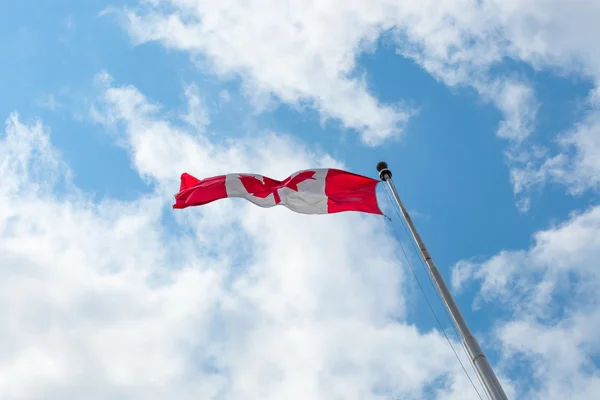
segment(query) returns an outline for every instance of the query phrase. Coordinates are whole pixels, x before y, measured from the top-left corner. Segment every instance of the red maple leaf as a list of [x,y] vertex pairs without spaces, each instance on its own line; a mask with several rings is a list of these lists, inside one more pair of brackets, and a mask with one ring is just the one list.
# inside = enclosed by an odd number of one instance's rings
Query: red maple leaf
[[248,175],[239,175],[239,178],[242,184],[248,193],[256,197],[261,198],[265,198],[274,192],[275,196],[276,204],[278,204],[280,200],[275,188],[275,187],[282,182],[265,177],[263,177],[263,182],[258,178],[254,176]]
[[281,201],[278,190],[284,187],[286,187],[297,192],[298,190],[298,184],[307,180],[314,180],[315,171],[303,171],[295,176],[286,178],[284,181],[278,181],[267,177],[263,177],[263,181],[254,176],[248,175],[240,175],[239,178],[242,184],[248,193],[259,198],[265,198],[272,194],[274,195],[275,204],[279,204]]

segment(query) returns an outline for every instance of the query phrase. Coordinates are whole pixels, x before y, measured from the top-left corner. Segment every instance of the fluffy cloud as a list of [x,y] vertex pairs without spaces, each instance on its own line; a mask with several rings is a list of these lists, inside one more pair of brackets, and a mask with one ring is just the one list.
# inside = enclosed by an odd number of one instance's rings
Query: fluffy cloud
[[[599,153],[586,147],[592,134],[577,129],[563,142],[572,144],[568,150],[535,158],[535,138],[529,138],[535,129],[538,106],[534,90],[529,82],[513,73],[505,73],[504,62],[508,59],[540,69],[557,70],[565,74],[580,74],[596,83],[600,82],[600,53],[596,51],[594,39],[600,32],[596,21],[600,15],[600,7],[596,2],[583,0],[566,3],[560,0],[512,1],[485,0],[409,1],[378,0],[369,2],[351,1],[235,1],[221,4],[202,0],[154,0],[142,2],[137,8],[123,11],[125,26],[135,43],[158,41],[167,47],[189,52],[222,77],[241,76],[249,92],[271,94],[290,104],[312,103],[325,117],[337,118],[347,127],[358,129],[367,143],[376,144],[394,134],[410,115],[410,110],[381,105],[354,74],[356,56],[375,47],[378,38],[391,32],[399,54],[415,61],[428,72],[447,85],[472,87],[501,110],[503,117],[497,132],[498,136],[509,141],[507,157],[516,194],[527,196],[522,191],[551,179],[566,185],[572,193],[597,187],[596,180],[585,172],[585,168]],[[555,169],[556,162],[565,162],[569,167]],[[571,173],[579,174],[576,179],[560,178]],[[530,201],[524,196],[519,202],[524,208]]]
[[589,189],[596,190],[600,187],[600,104],[596,98],[598,88],[589,95],[587,103],[589,109],[583,120],[579,122],[570,130],[559,135],[556,141],[560,150],[555,154],[544,151],[537,155],[526,159],[526,164],[511,171],[511,177],[517,193],[548,181],[553,181],[565,185],[571,194],[578,195]]
[[600,283],[597,261],[600,256],[600,206],[595,206],[582,213],[574,215],[567,221],[558,226],[536,233],[534,243],[529,249],[520,251],[504,251],[481,263],[462,261],[453,269],[453,285],[458,288],[473,280],[482,284],[478,301],[493,302],[504,305],[512,317],[497,326],[496,333],[502,344],[507,362],[514,364],[516,368],[526,368],[533,372],[523,379],[535,378],[534,390],[529,382],[518,382],[524,389],[520,397],[536,399],[596,399],[600,390],[600,368],[596,360],[600,351],[600,340],[596,331],[600,323],[600,297],[597,289]]
[[[595,22],[600,16],[600,7],[597,2],[581,1],[567,2],[556,0],[466,1],[445,1],[432,12],[431,6],[419,1],[420,18],[411,21],[403,28],[398,52],[417,61],[427,71],[449,85],[471,85],[485,98],[493,102],[505,116],[497,132],[498,136],[509,141],[507,154],[514,191],[519,200],[517,204],[524,211],[529,208],[528,189],[552,181],[562,184],[573,194],[598,188],[598,170],[595,160],[600,158],[600,149],[597,144],[597,111],[593,111],[572,129],[558,136],[559,148],[553,152],[536,144],[536,138],[530,136],[535,129],[535,121],[539,105],[531,85],[513,72],[504,75],[503,63],[506,59],[527,64],[535,69],[556,71],[563,75],[578,75],[590,80],[596,87],[589,100],[593,105],[600,82],[600,52],[595,51],[594,37],[600,35],[600,29]],[[420,27],[424,21],[426,28]]]
[[155,1],[144,4],[148,7],[139,14],[132,11],[126,13],[127,27],[136,44],[156,40],[168,46],[202,56],[214,72],[222,76],[238,74],[244,77],[248,93],[264,102],[264,98],[272,95],[285,102],[299,106],[310,104],[316,106],[325,118],[336,118],[346,127],[360,131],[365,141],[373,145],[398,133],[413,111],[406,107],[384,105],[368,92],[365,82],[353,76],[356,54],[372,46],[386,25],[385,9],[378,7],[371,9],[358,2],[342,2],[338,4],[318,2],[238,2],[234,4],[183,0],[170,1]]
[[265,210],[240,200],[216,202],[201,209],[171,210],[172,195],[182,170],[202,176],[229,171],[252,171],[279,177],[306,166],[341,165],[325,154],[318,154],[289,137],[271,133],[218,144],[198,133],[197,126],[205,126],[209,118],[200,111],[198,92],[189,91],[190,111],[178,121],[165,119],[163,111],[132,86],[116,86],[107,74],[98,78],[99,94],[92,110],[93,119],[115,132],[117,141],[131,155],[132,166],[148,184],[148,193],[131,202],[107,198],[97,203],[71,183],[69,169],[51,143],[48,129],[38,122],[28,123],[12,114],[0,141],[0,298],[5,307],[0,308],[0,394],[3,399],[38,398],[248,399],[313,398],[377,399],[395,395],[405,398],[422,398],[425,392],[436,391],[439,398],[477,398],[444,339],[436,331],[422,332],[405,322],[404,277],[395,253],[394,241],[381,230],[382,219],[371,216],[344,214],[312,218],[281,208]]

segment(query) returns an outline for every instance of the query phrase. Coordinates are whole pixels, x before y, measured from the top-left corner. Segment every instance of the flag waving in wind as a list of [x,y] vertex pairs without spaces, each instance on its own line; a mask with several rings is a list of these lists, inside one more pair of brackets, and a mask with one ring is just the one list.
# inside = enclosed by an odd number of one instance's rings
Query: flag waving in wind
[[261,207],[272,207],[278,205],[282,205],[295,212],[307,214],[327,214],[348,211],[353,211],[377,214],[382,214],[377,203],[376,192],[376,186],[380,181],[371,178],[336,169],[313,169],[296,172],[281,182],[261,175],[249,174],[229,174],[212,177],[200,180],[186,173],[182,173],[180,191],[175,196],[176,202],[172,208],[182,209],[187,207],[203,205],[220,199],[233,197],[244,198]]

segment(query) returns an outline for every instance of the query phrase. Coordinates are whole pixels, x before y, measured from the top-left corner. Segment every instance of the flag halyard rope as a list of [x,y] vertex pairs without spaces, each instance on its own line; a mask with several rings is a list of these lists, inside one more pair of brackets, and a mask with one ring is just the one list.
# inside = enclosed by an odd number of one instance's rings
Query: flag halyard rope
[[[420,263],[422,269],[425,273],[431,286],[447,317],[449,322],[453,329],[467,359],[470,359],[469,354],[463,340],[461,340],[461,336],[448,310],[445,306],[441,297],[428,271],[425,263],[421,257],[417,257]],[[410,236],[410,232],[405,222],[402,218],[398,210],[396,210],[396,213],[402,222],[402,225],[407,236]],[[475,374],[482,388],[484,387],[483,381],[475,369],[473,363],[469,362],[472,370]],[[419,254],[419,250],[414,242],[410,241],[413,248],[416,254]],[[490,399],[489,394],[484,389],[483,391],[485,394],[487,399]]]
[[[445,338],[452,350],[462,369],[478,396],[480,400],[483,400],[482,396],[471,378],[450,340],[441,322],[433,308],[418,277],[405,249],[397,229],[394,227],[392,219],[388,216],[384,214],[384,218],[388,220],[392,229],[394,232],[399,243],[404,256],[421,291],[429,308],[438,324]],[[391,194],[389,193],[389,189],[385,188],[385,190],[389,200],[392,201]],[[451,324],[458,334],[456,328],[452,322]],[[466,351],[461,341],[462,348]],[[395,211],[399,214],[398,210]],[[432,283],[430,277],[430,282]],[[447,315],[448,311],[446,311]],[[439,293],[438,298],[439,300]]]

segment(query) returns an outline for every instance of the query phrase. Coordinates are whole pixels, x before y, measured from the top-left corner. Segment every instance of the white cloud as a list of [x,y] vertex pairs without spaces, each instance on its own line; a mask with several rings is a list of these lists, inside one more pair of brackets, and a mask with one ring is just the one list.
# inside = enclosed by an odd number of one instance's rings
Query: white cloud
[[584,170],[595,157],[586,146],[594,133],[576,135],[573,151],[515,163],[515,156],[522,159],[531,154],[537,138],[530,135],[535,130],[538,105],[534,90],[529,82],[502,67],[505,60],[528,64],[537,70],[550,69],[566,75],[577,74],[590,79],[597,85],[600,80],[600,56],[594,41],[599,35],[600,6],[595,1],[525,0],[499,1],[491,0],[403,1],[381,0],[365,2],[331,0],[282,2],[274,1],[214,3],[201,0],[154,0],[142,2],[137,9],[124,11],[126,28],[136,43],[159,41],[166,47],[189,52],[223,77],[240,75],[251,93],[273,94],[282,101],[298,105],[312,102],[325,117],[339,118],[345,126],[358,129],[367,143],[376,144],[389,137],[405,122],[411,112],[380,104],[359,79],[352,77],[357,55],[373,48],[378,38],[391,31],[394,36],[399,54],[414,60],[428,72],[447,85],[472,87],[499,108],[503,116],[497,131],[498,136],[509,140],[508,160],[519,207],[525,212],[530,201],[522,191],[544,183],[563,170],[547,172],[543,168],[553,168],[553,157],[565,158],[572,166],[567,172],[581,172],[576,180],[553,178],[574,192],[597,187],[596,178],[585,175]]
[[[395,254],[395,242],[380,229],[383,221],[373,216],[342,214],[312,218],[279,208],[266,210],[241,201],[223,201],[181,212],[170,209],[180,172],[186,171],[201,176],[234,171],[250,171],[281,177],[306,166],[340,165],[325,154],[317,154],[291,138],[271,133],[218,145],[199,134],[194,125],[180,126],[164,117],[167,113],[132,86],[115,86],[108,74],[99,78],[100,93],[92,114],[95,120],[115,130],[117,140],[130,154],[134,170],[154,185],[152,191],[133,201],[106,199],[96,204],[68,181],[69,170],[50,143],[49,132],[41,123],[26,124],[15,114],[8,119],[5,135],[0,138],[0,301],[7,306],[0,309],[0,396],[4,399],[104,398],[125,399],[275,399],[318,398],[376,399],[396,395],[406,398],[422,398],[425,389],[434,385],[445,399],[457,390],[474,399],[474,391],[465,389],[466,381],[445,340],[436,332],[421,332],[404,322],[404,276]],[[440,378],[445,378],[449,388],[439,388]]]
[[523,379],[536,378],[535,389],[530,388],[531,382],[515,382],[524,385],[525,392],[520,397],[536,399],[596,399],[600,393],[600,367],[595,360],[600,352],[600,340],[596,331],[600,325],[600,297],[597,290],[600,280],[597,264],[600,254],[600,206],[595,206],[582,213],[574,215],[567,221],[557,226],[535,234],[534,243],[529,249],[520,251],[504,251],[483,262],[463,261],[457,264],[453,271],[453,285],[458,289],[473,279],[482,283],[478,301],[495,301],[505,306],[510,312],[510,318],[505,322],[498,324],[496,332],[502,343],[506,360],[517,368],[525,368],[533,372]]
[[557,182],[567,187],[570,194],[575,195],[581,194],[587,190],[598,190],[600,186],[600,106],[595,98],[597,90],[590,92],[587,102],[590,108],[583,120],[575,124],[573,128],[560,134],[556,139],[558,150],[552,153],[546,150],[524,159],[524,166],[514,167],[510,175],[514,185],[515,192],[519,193],[529,188],[543,184],[548,181]]
[[202,65],[208,64],[215,73],[225,77],[238,74],[244,77],[247,93],[264,101],[264,97],[272,95],[285,102],[299,106],[316,105],[324,118],[337,118],[345,127],[359,130],[367,143],[376,144],[399,133],[413,111],[407,107],[380,104],[368,91],[365,82],[352,76],[357,53],[371,47],[385,27],[386,9],[379,7],[371,8],[359,3],[311,2],[238,2],[234,4],[183,0],[146,2],[140,13],[126,12],[127,28],[136,44],[156,40],[168,46],[206,58]]
[[598,110],[576,126],[574,130],[569,132],[561,138],[561,144],[568,149],[574,152],[567,167],[554,173],[554,178],[568,185],[573,193],[580,193],[589,188],[596,189],[600,188],[600,110]]
[[525,84],[508,81],[503,81],[499,89],[493,88],[498,92],[491,95],[495,99],[497,107],[504,113],[505,119],[501,122],[497,133],[499,137],[512,140],[519,142],[527,138],[534,129],[535,119],[537,114],[538,106],[532,88]]
[[188,110],[183,119],[199,131],[202,132],[210,122],[208,113],[198,92],[198,87],[194,84],[190,84],[185,89],[185,93],[188,103]]
[[[594,37],[600,36],[600,29],[595,21],[600,17],[600,7],[597,2],[584,1],[566,2],[555,0],[525,1],[515,0],[474,2],[446,1],[439,12],[444,17],[437,20],[436,29],[427,29],[428,34],[415,34],[419,29],[406,29],[406,46],[400,46],[400,53],[416,60],[428,71],[449,85],[471,85],[485,97],[495,103],[504,116],[497,133],[499,137],[510,140],[507,156],[518,207],[523,211],[528,210],[531,203],[526,191],[552,180],[564,185],[570,193],[576,194],[588,189],[597,189],[600,172],[596,162],[599,157],[597,112],[593,112],[568,132],[560,135],[561,148],[553,153],[536,145],[536,137],[531,138],[539,106],[533,90],[528,83],[510,76],[492,78],[488,71],[501,63],[506,58],[526,63],[539,70],[548,69],[565,75],[578,74],[592,81],[597,87],[600,83],[600,52],[595,51]],[[592,93],[590,103],[595,101]]]

